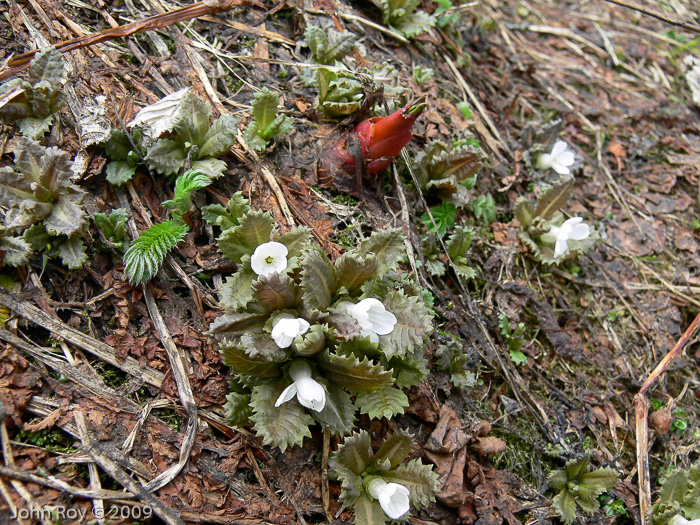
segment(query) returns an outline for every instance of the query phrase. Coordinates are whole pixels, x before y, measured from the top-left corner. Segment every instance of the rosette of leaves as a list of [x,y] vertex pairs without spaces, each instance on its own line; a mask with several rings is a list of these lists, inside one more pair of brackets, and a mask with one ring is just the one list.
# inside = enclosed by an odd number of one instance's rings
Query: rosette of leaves
[[53,122],[53,114],[59,110],[65,102],[66,97],[62,90],[62,84],[66,76],[66,68],[60,52],[51,47],[38,52],[31,62],[27,80],[15,79],[0,85],[0,96],[5,95],[13,91],[18,90],[17,94],[10,101],[0,108],[0,121],[7,123],[17,122],[22,134],[31,138],[36,138],[46,133]]
[[[403,236],[395,229],[378,231],[333,263],[316,244],[308,228],[296,228],[283,235],[277,232],[270,214],[251,210],[241,213],[240,199],[236,199],[233,212],[223,209],[207,210],[205,216],[221,224],[223,231],[218,240],[219,251],[239,265],[238,271],[223,283],[220,302],[231,311],[217,319],[209,329],[234,377],[237,385],[227,403],[228,421],[239,426],[248,418],[264,442],[280,448],[302,443],[304,437],[310,436],[309,426],[317,422],[334,433],[347,434],[353,427],[356,409],[374,418],[391,417],[402,411],[409,401],[400,388],[415,385],[426,373],[423,353],[432,329],[431,318],[421,298],[396,289],[396,268],[403,252]],[[322,411],[306,411],[295,397],[275,408],[276,401],[291,381],[288,372],[289,364],[298,359],[306,360],[313,372],[313,379],[325,387],[327,403]],[[354,303],[369,297],[380,297],[385,308],[398,318],[393,331],[373,342],[362,331],[358,321],[337,305],[343,302]],[[250,258],[257,247],[272,240],[287,246],[287,268],[278,274],[258,275],[251,269]],[[286,349],[279,348],[271,335],[276,319],[281,313],[306,320],[311,326]]]
[[429,30],[435,23],[435,18],[422,11],[417,11],[416,8],[421,4],[420,0],[381,0],[381,5],[383,12],[383,23],[400,33],[405,37],[410,38]]
[[[448,253],[458,274],[466,279],[470,279],[476,277],[476,271],[468,265],[468,261],[465,256],[471,245],[475,236],[475,231],[471,228],[460,225],[457,225],[447,238],[445,244]],[[438,277],[444,276],[446,268],[445,263],[440,258],[441,250],[438,245],[437,239],[434,234],[429,234],[422,237],[421,242],[421,246],[425,259],[426,270],[432,275]]]
[[230,115],[223,115],[210,124],[210,106],[202,101],[195,93],[188,89],[183,92],[182,96],[166,106],[162,112],[155,113],[154,118],[149,122],[149,126],[157,125],[159,120],[168,122],[165,128],[167,136],[158,139],[153,144],[147,145],[145,159],[149,167],[164,175],[171,176],[181,171],[188,161],[190,169],[214,179],[220,177],[227,168],[226,162],[217,158],[226,153],[234,143],[237,130],[237,119]]
[[32,139],[21,138],[16,149],[14,166],[0,168],[0,205],[8,209],[5,218],[5,227],[23,233],[23,239],[36,251],[44,251],[49,256],[60,256],[64,265],[72,269],[81,267],[86,259],[85,247],[81,237],[85,222],[85,212],[81,204],[84,197],[84,191],[72,183],[72,161],[69,154],[55,147],[45,148]]
[[102,213],[95,213],[93,219],[96,225],[103,235],[110,247],[122,255],[126,251],[129,239],[128,238],[127,227],[128,213],[124,208],[119,208],[112,211],[109,215]]
[[619,481],[619,476],[613,468],[601,468],[591,471],[589,470],[590,456],[586,454],[583,458],[570,460],[566,465],[566,469],[554,471],[549,478],[549,485],[559,492],[552,500],[553,507],[567,525],[572,524],[576,517],[577,507],[590,514],[601,508],[597,497],[616,485]]
[[554,258],[554,244],[547,242],[542,236],[548,233],[552,226],[560,226],[565,220],[563,214],[558,211],[568,203],[574,184],[574,177],[557,182],[544,192],[537,200],[537,204],[533,205],[527,197],[521,197],[515,205],[515,215],[521,225],[520,239],[532,252],[539,261],[545,264],[557,264],[568,258],[572,258],[587,251],[593,247],[598,237],[597,233],[591,226],[591,232],[588,238],[579,241],[570,239],[568,243],[569,249],[567,253],[558,258]]
[[280,101],[279,94],[264,87],[261,91],[255,94],[252,103],[252,110],[253,120],[246,129],[244,133],[244,137],[249,146],[255,150],[262,151],[266,149],[267,145],[274,137],[287,134],[292,131],[293,126],[290,120],[283,114],[279,112],[279,107]]
[[145,283],[156,275],[169,252],[173,249],[185,238],[190,228],[185,216],[193,210],[192,195],[195,191],[211,184],[211,179],[207,176],[193,170],[189,170],[182,175],[176,181],[173,199],[163,202],[163,207],[171,211],[172,219],[160,223],[154,224],[141,233],[124,255],[125,274],[131,283]]
[[475,186],[477,175],[483,166],[485,157],[476,140],[472,139],[456,141],[450,149],[443,141],[431,141],[415,160],[418,167],[418,181],[424,191],[433,192],[444,198],[455,198],[460,201],[466,201],[466,192]]
[[328,118],[340,118],[345,117],[360,110],[364,101],[365,96],[362,84],[353,73],[345,71],[337,71],[327,68],[318,68],[317,74],[319,89],[319,99],[318,106],[322,113]]
[[436,363],[439,368],[450,373],[450,382],[461,391],[464,391],[475,386],[477,382],[476,374],[472,370],[478,361],[474,356],[464,352],[463,345],[460,340],[454,337],[447,337],[445,343],[439,344],[436,354],[437,359]]
[[695,520],[700,519],[700,463],[696,463],[687,470],[681,469],[672,472],[666,479],[659,493],[656,501],[652,509],[652,518],[654,525],[666,525],[674,516],[679,515],[688,520]]
[[[340,32],[331,27],[323,28],[319,26],[308,26],[304,34],[304,38],[311,52],[311,61],[315,63],[334,66],[346,56],[351,53],[357,39],[356,35],[346,31]],[[307,86],[311,86],[317,84],[317,77],[315,71],[310,69],[304,68],[302,71],[302,79]]]
[[546,176],[554,177],[557,181],[560,177],[556,172],[552,173],[550,169],[545,172],[536,169],[537,159],[543,153],[550,152],[554,144],[556,143],[563,128],[563,122],[560,118],[552,121],[544,123],[540,121],[529,122],[522,130],[520,136],[521,149],[523,150],[523,160],[526,166],[530,168],[531,172],[539,177]]
[[[118,186],[130,181],[137,169],[144,161],[144,157],[146,154],[146,149],[142,144],[142,131],[139,129],[135,129],[132,134],[130,139],[124,131],[112,129],[109,138],[105,143],[105,152],[110,160],[106,167],[106,178],[108,182]],[[133,150],[135,146],[138,150]]]
[[330,465],[341,481],[341,490],[340,501],[355,513],[355,525],[383,525],[389,520],[378,502],[368,494],[367,487],[372,478],[380,477],[391,483],[397,483],[407,488],[409,492],[411,505],[419,509],[434,501],[439,488],[438,475],[432,470],[432,466],[423,465],[418,458],[406,463],[404,461],[414,448],[414,442],[411,436],[399,432],[388,436],[376,452],[372,449],[370,435],[363,430],[346,438],[331,458]]

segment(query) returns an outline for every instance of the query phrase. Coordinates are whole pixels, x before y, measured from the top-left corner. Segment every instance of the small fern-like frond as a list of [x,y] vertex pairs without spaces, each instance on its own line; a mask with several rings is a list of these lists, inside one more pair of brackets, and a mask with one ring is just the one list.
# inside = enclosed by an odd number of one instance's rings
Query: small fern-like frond
[[188,212],[192,202],[191,197],[193,192],[197,190],[205,187],[211,184],[211,179],[207,176],[195,170],[188,170],[177,179],[175,187],[173,200],[165,201],[162,205],[167,209],[174,210],[181,215]]
[[155,276],[169,251],[176,247],[179,242],[183,240],[190,229],[187,225],[172,220],[153,225],[142,233],[133,243],[124,256],[125,268],[125,274],[131,283],[145,283]]

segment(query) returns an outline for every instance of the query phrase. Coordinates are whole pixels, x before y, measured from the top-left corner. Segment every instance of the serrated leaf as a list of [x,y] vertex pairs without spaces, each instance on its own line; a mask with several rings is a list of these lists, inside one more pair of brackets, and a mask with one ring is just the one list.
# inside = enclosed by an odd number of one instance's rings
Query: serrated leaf
[[290,350],[280,348],[272,338],[268,332],[254,332],[250,331],[241,335],[240,340],[240,345],[244,348],[247,355],[254,359],[277,362],[284,362],[289,358]]
[[133,120],[127,124],[128,127],[141,126],[145,128],[146,134],[150,138],[155,139],[159,138],[163,133],[172,131],[179,113],[180,106],[184,98],[190,90],[190,88],[184,88],[163,98],[155,103],[142,108],[135,116]]
[[606,468],[600,468],[593,471],[584,473],[578,477],[580,486],[581,485],[602,487],[601,493],[608,489],[613,488],[619,481],[619,476],[614,469],[608,467]]
[[274,240],[283,244],[288,248],[288,258],[299,257],[309,244],[313,242],[313,237],[312,230],[304,226],[293,228],[285,234],[278,237],[273,234]]
[[314,419],[320,423],[324,429],[328,429],[332,434],[345,435],[350,433],[353,429],[355,418],[354,414],[356,409],[351,400],[351,396],[339,386],[333,383],[325,384],[326,392],[326,402],[324,408],[321,412],[313,412]]
[[435,18],[422,11],[416,11],[418,12],[403,16],[397,24],[393,26],[396,29],[406,37],[411,38],[429,30],[435,23]]
[[239,263],[244,255],[251,255],[259,245],[269,241],[273,226],[273,221],[272,217],[269,213],[260,211],[250,211],[239,219],[239,225],[224,231],[218,240],[219,251],[225,256],[234,262]]
[[373,277],[377,273],[378,263],[376,255],[372,253],[361,255],[351,252],[347,252],[338,259],[335,264],[336,273],[339,286],[343,286],[351,293],[358,288],[365,282]]
[[395,378],[395,384],[400,388],[409,388],[417,384],[427,376],[428,372],[424,359],[419,360],[408,357],[399,358],[393,356],[385,367],[392,370]]
[[193,91],[189,90],[183,96],[178,108],[173,130],[177,137],[178,141],[184,144],[188,143],[199,146],[203,145],[207,132],[210,127],[210,107],[197,95]]
[[467,228],[463,226],[456,226],[454,231],[448,238],[446,242],[446,246],[449,254],[452,259],[456,259],[459,257],[464,255],[469,248],[470,248],[476,232],[471,228]]
[[355,500],[354,511],[355,517],[354,521],[355,525],[385,525],[388,519],[377,500],[371,500],[367,495],[363,494]]
[[369,238],[363,240],[357,251],[358,255],[363,256],[371,253],[375,255],[377,262],[377,270],[376,275],[380,277],[390,270],[395,269],[405,252],[405,248],[404,243],[405,237],[398,228],[387,228],[372,233]]
[[325,347],[326,339],[322,325],[312,325],[308,331],[305,334],[297,336],[294,341],[295,353],[301,356],[311,356],[316,354],[322,350]]
[[587,472],[590,461],[590,455],[587,454],[580,458],[575,458],[567,461],[566,466],[567,479],[570,481],[577,480],[583,473]]
[[147,282],[155,276],[170,250],[174,249],[187,235],[189,228],[186,224],[179,224],[173,221],[165,221],[165,222],[153,225],[143,232],[133,243],[124,256],[125,268],[125,274],[132,283],[140,283]]
[[370,418],[375,419],[385,418],[390,419],[398,414],[404,413],[404,408],[408,406],[409,402],[407,397],[402,390],[392,387],[386,387],[381,389],[369,392],[365,391],[359,393],[356,398],[355,405],[359,408],[361,413],[369,415]]
[[335,469],[339,469],[351,472],[357,476],[361,475],[370,463],[373,456],[373,452],[371,446],[371,440],[369,435],[365,430],[361,430],[345,438],[343,442],[333,454],[330,461],[330,466]]
[[254,98],[251,104],[253,116],[259,127],[259,132],[262,136],[262,138],[266,138],[264,134],[270,125],[274,122],[279,110],[280,99],[278,93],[272,91],[263,86],[262,90],[254,94]]
[[280,366],[283,361],[264,360],[252,357],[244,346],[226,338],[218,346],[218,350],[223,356],[223,360],[225,365],[229,366],[234,374],[256,377],[257,378],[271,378],[281,376]]
[[44,224],[49,234],[53,235],[57,235],[61,234],[69,236],[82,228],[85,223],[85,213],[80,203],[83,198],[83,194],[78,195],[67,195],[60,198],[53,206],[50,213],[44,220]]
[[246,307],[247,304],[254,300],[253,283],[257,276],[252,270],[248,264],[231,276],[227,278],[221,286],[219,297],[220,302],[223,307],[234,310]]
[[2,252],[2,263],[16,267],[28,264],[32,253],[32,249],[29,243],[20,237],[9,237],[6,232],[4,235],[0,237],[0,252]]
[[420,297],[408,297],[401,291],[395,291],[388,294],[382,301],[387,311],[393,313],[398,320],[391,334],[379,336],[379,347],[389,359],[393,356],[413,356],[417,349],[422,356],[422,348],[428,343],[429,337],[433,330],[432,323],[432,317]]
[[87,260],[86,248],[80,236],[78,235],[74,235],[58,245],[57,250],[59,256],[61,257],[62,263],[70,269],[80,269]]
[[400,433],[394,433],[386,438],[379,449],[375,453],[372,463],[376,466],[380,461],[388,460],[392,469],[402,462],[414,448],[414,442],[412,437],[408,435]]
[[66,70],[65,64],[60,53],[53,46],[39,51],[35,56],[31,62],[29,70],[28,79],[31,84],[37,84],[43,81],[48,83],[52,86],[59,86],[65,76]]
[[431,276],[441,277],[445,275],[446,271],[445,264],[440,261],[441,260],[426,259],[425,263],[426,269]]
[[259,126],[257,122],[253,120],[250,123],[243,133],[243,136],[245,141],[251,149],[258,151],[264,151],[267,146],[267,141],[260,136],[259,131],[260,131]]
[[221,115],[211,126],[205,134],[199,149],[199,157],[218,157],[227,153],[234,143],[237,132],[237,119],[231,115]]
[[104,145],[106,155],[113,161],[126,161],[130,152],[132,151],[132,145],[127,135],[124,131],[117,129],[112,129],[108,138]]
[[576,517],[576,505],[574,496],[568,490],[563,490],[552,499],[552,506],[562,519],[566,525],[571,525]]
[[283,453],[288,446],[302,445],[304,437],[311,437],[309,426],[313,424],[314,420],[294,398],[278,407],[273,406],[287,385],[281,381],[272,385],[259,385],[254,387],[251,396],[251,404],[254,410],[249,420],[254,424],[253,428],[257,434],[263,437],[263,444],[278,447]]
[[549,219],[553,216],[555,212],[564,207],[570,199],[575,180],[572,177],[556,184],[550,188],[542,195],[538,199],[537,206],[535,210],[535,215],[545,219]]
[[228,167],[224,160],[213,158],[201,158],[191,163],[191,169],[207,176],[210,180],[215,180],[223,176]]
[[525,197],[520,197],[515,206],[515,214],[517,219],[523,228],[527,228],[532,220],[535,216],[535,209],[530,200]]
[[226,395],[227,402],[222,406],[226,411],[225,417],[228,424],[232,426],[242,426],[248,423],[249,419],[253,412],[250,403],[251,395],[248,393],[241,393],[233,392]]
[[238,338],[249,331],[262,329],[269,317],[268,313],[251,313],[243,312],[241,313],[233,313],[225,314],[219,317],[210,325],[208,334],[215,339],[220,341],[224,338],[229,338],[231,339]]
[[158,139],[147,151],[145,159],[149,166],[160,174],[169,175],[176,173],[183,167],[186,157],[186,152],[178,142],[170,139]]
[[119,186],[131,180],[136,171],[137,166],[132,164],[127,161],[110,161],[106,167],[106,180],[112,184]]
[[414,459],[408,463],[399,465],[395,470],[389,471],[382,474],[385,479],[399,483],[403,485],[409,490],[411,503],[418,508],[427,507],[431,502],[435,501],[435,497],[439,488],[438,474],[433,471],[431,466],[427,465],[423,465],[419,459]]
[[44,251],[52,241],[52,237],[47,233],[45,227],[41,224],[37,224],[28,228],[24,231],[23,238],[26,242],[28,242],[34,251]]
[[391,385],[393,381],[391,372],[384,369],[381,365],[375,364],[367,359],[360,360],[354,356],[342,356],[330,353],[326,350],[317,356],[317,363],[324,378],[345,388],[354,393],[359,392],[371,392]]
[[341,60],[351,52],[357,37],[352,33],[344,31],[340,32],[332,28],[329,28],[325,30],[317,26],[308,26],[304,36],[307,43],[312,52],[312,58],[315,62],[323,64],[332,65],[337,61]]
[[668,501],[682,501],[683,497],[688,490],[689,484],[689,474],[687,470],[677,470],[668,476],[659,493],[659,500]]
[[335,271],[327,256],[320,249],[316,248],[307,250],[303,255],[300,261],[301,273],[301,277],[300,286],[303,292],[303,303],[310,309],[324,308],[328,307],[337,288]]
[[265,276],[260,276],[252,285],[253,292],[258,302],[265,308],[270,311],[280,310],[292,308],[297,303],[297,287],[293,280],[285,274],[280,274],[275,272]]
[[19,120],[17,124],[22,135],[34,139],[41,137],[48,132],[54,119],[53,115],[49,115],[44,117],[27,117]]

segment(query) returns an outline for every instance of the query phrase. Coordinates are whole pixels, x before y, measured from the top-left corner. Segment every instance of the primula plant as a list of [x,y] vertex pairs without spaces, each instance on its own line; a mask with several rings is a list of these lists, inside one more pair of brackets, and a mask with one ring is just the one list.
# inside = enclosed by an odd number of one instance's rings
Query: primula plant
[[[357,39],[356,35],[346,31],[340,32],[330,27],[324,28],[317,26],[308,26],[304,34],[304,38],[311,52],[311,61],[318,64],[322,64],[332,66],[336,66],[346,56],[351,53]],[[302,79],[307,86],[311,86],[317,84],[318,78],[314,70],[307,68],[302,68]]]
[[256,93],[252,102],[252,109],[253,119],[244,132],[244,138],[250,147],[256,150],[261,151],[265,150],[269,142],[274,138],[281,135],[285,135],[292,131],[293,126],[290,120],[283,114],[279,112],[279,107],[280,101],[279,94],[271,91],[267,88],[263,88],[260,92]]
[[440,344],[437,349],[435,362],[437,367],[450,373],[450,382],[461,391],[464,391],[475,386],[478,380],[476,374],[472,371],[478,362],[478,356],[476,360],[474,356],[464,352],[464,348],[462,342],[450,334],[446,339],[445,343]]
[[0,108],[0,121],[7,123],[17,123],[22,134],[31,138],[36,138],[45,134],[53,122],[53,115],[64,105],[66,97],[62,90],[62,84],[66,76],[66,68],[60,52],[51,47],[38,52],[31,62],[27,80],[15,79],[0,85],[0,96],[7,94],[16,89],[24,90]]
[[362,108],[365,96],[362,84],[352,72],[326,68],[319,68],[316,73],[319,90],[318,107],[325,117],[330,119],[346,117],[358,111]]
[[417,7],[421,4],[420,0],[381,0],[381,4],[383,11],[383,22],[388,26],[405,36],[410,38],[429,30],[435,23],[435,18],[422,11],[416,11]]
[[571,172],[570,167],[575,163],[575,155],[573,151],[568,148],[568,144],[564,141],[558,140],[554,145],[550,153],[544,153],[540,154],[537,160],[537,169],[542,170],[552,169],[560,175],[569,175]]
[[423,353],[432,329],[430,315],[420,297],[409,295],[399,288],[395,271],[403,251],[403,237],[397,229],[379,230],[333,263],[316,244],[308,228],[295,228],[284,234],[278,232],[269,214],[249,209],[238,193],[226,207],[205,208],[203,218],[223,228],[218,240],[219,250],[240,267],[222,286],[220,301],[230,311],[211,324],[210,332],[232,373],[231,392],[227,397],[227,419],[232,426],[251,423],[264,442],[280,448],[301,444],[314,423],[342,436],[352,430],[357,409],[373,418],[390,417],[402,412],[409,401],[401,389],[414,385],[427,373]]
[[127,250],[129,238],[128,240],[127,226],[128,214],[124,208],[119,208],[112,211],[109,215],[102,213],[94,213],[94,220],[95,224],[104,236],[109,246],[122,255]]
[[689,523],[696,525],[700,522],[700,463],[696,463],[687,470],[683,469],[676,470],[667,477],[659,493],[656,501],[652,509],[652,518],[654,525],[684,525]]
[[537,259],[546,264],[557,264],[569,257],[577,254],[584,253],[593,246],[597,237],[595,230],[586,224],[582,223],[583,219],[579,217],[574,217],[566,220],[559,209],[566,205],[570,198],[575,179],[571,177],[553,185],[539,197],[535,206],[526,198],[521,198],[516,205],[515,212],[517,218],[521,225],[520,239],[533,252]]
[[[14,167],[0,167],[0,205],[8,210],[5,216],[5,231],[23,232],[23,239],[36,251],[43,251],[49,256],[60,256],[64,265],[72,269],[81,267],[86,259],[85,247],[81,238],[85,220],[85,212],[81,204],[84,197],[84,191],[72,183],[72,161],[69,154],[54,147],[46,148],[35,141],[27,138],[21,138],[16,149]],[[15,242],[15,248],[23,252],[23,244]],[[13,257],[19,257],[23,260],[27,257],[14,252]]]
[[411,506],[419,509],[433,501],[439,488],[438,475],[432,471],[432,466],[423,465],[418,459],[403,463],[414,447],[413,439],[408,435],[399,432],[389,436],[375,453],[372,448],[369,434],[364,430],[346,438],[344,442],[332,456],[330,465],[341,480],[342,491],[339,500],[354,511],[356,525],[383,525],[389,520],[408,520]]
[[553,472],[549,479],[549,485],[558,492],[551,503],[566,525],[570,525],[576,518],[577,507],[590,514],[595,512],[601,507],[597,497],[619,483],[619,475],[611,468],[601,468],[591,471],[589,469],[590,455],[567,462],[565,469]]
[[426,147],[416,158],[418,181],[424,191],[433,192],[445,199],[450,199],[462,204],[467,201],[467,191],[475,187],[477,175],[483,166],[485,157],[477,142],[473,138],[455,142],[451,148],[441,141],[432,141]]

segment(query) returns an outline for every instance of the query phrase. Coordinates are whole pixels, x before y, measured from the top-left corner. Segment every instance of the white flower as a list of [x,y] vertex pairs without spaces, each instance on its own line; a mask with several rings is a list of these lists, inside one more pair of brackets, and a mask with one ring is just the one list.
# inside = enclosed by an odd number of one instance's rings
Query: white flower
[[684,517],[680,514],[678,514],[672,518],[668,521],[667,525],[700,525],[700,519],[689,520]]
[[303,335],[309,329],[310,325],[307,321],[301,318],[295,318],[292,314],[283,313],[276,317],[273,323],[273,327],[271,335],[277,345],[281,348],[287,348],[292,345],[295,338],[299,335]]
[[568,144],[564,141],[559,140],[555,143],[551,153],[545,153],[540,155],[537,161],[537,168],[541,170],[554,169],[559,175],[567,175],[571,173],[569,167],[573,165],[575,161],[575,157],[574,152],[568,149]]
[[375,499],[379,500],[380,505],[385,514],[390,518],[396,520],[400,518],[408,512],[410,508],[410,494],[407,488],[402,485],[395,483],[388,483],[383,479],[378,477],[371,480],[367,488],[369,495]]
[[579,224],[584,220],[580,217],[574,217],[567,220],[560,226],[552,226],[549,232],[543,236],[545,241],[550,242],[555,241],[554,257],[557,258],[565,254],[569,250],[568,240],[582,240],[587,238],[590,234],[590,227],[586,224]]
[[325,388],[311,377],[311,367],[306,361],[298,360],[292,363],[289,368],[289,375],[294,382],[284,390],[275,403],[276,408],[290,400],[296,395],[299,402],[304,407],[320,412],[325,407],[326,399]]
[[284,244],[272,241],[259,245],[255,250],[251,258],[251,268],[257,275],[266,276],[275,273],[283,272],[287,267],[287,259],[288,249]]
[[346,311],[352,317],[357,321],[361,328],[363,336],[369,336],[371,341],[377,343],[379,335],[388,335],[393,331],[397,321],[396,315],[386,310],[382,302],[374,298],[367,298],[356,304],[344,301],[338,305],[338,309]]

